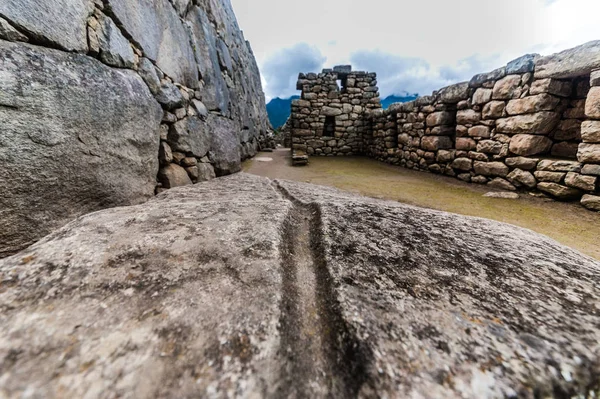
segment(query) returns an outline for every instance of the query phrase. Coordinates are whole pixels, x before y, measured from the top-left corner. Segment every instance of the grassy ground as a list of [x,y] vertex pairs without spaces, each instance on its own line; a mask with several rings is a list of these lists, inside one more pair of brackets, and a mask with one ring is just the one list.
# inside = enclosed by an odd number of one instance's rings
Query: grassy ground
[[375,198],[383,198],[424,207],[461,214],[492,219],[524,227],[546,235],[562,243],[600,260],[600,214],[588,211],[576,204],[558,202],[523,194],[519,200],[498,199],[482,197],[485,193],[491,191],[487,187],[474,184],[467,184],[452,178],[395,167],[365,157],[311,157],[309,167],[292,167],[289,163],[289,150],[280,149],[272,153],[262,153],[257,156],[272,158],[272,162],[261,162],[255,158],[244,163],[244,171],[267,177],[300,181],[335,187]]

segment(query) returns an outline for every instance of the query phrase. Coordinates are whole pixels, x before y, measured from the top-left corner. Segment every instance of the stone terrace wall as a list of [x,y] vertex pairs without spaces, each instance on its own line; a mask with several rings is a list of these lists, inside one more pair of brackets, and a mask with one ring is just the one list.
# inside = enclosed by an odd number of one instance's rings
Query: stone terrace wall
[[560,200],[580,200],[589,209],[600,210],[599,180],[600,172],[600,42],[594,42],[548,57],[526,55],[493,72],[477,75],[471,81],[444,88],[430,96],[422,97],[412,102],[392,105],[389,109],[372,111],[367,115],[370,137],[364,137],[366,154],[385,162],[419,170],[448,175],[466,181],[502,189],[541,192]]
[[77,216],[103,208],[144,202],[156,192],[239,171],[242,159],[252,156],[267,142],[269,126],[259,72],[250,46],[239,29],[229,0],[1,0],[0,5],[0,186],[4,194],[0,198],[0,257],[18,250]]
[[292,102],[292,112],[289,122],[292,132],[292,147],[294,154],[294,159],[297,164],[307,159],[305,155],[320,155],[327,156],[360,154],[364,152],[364,139],[368,121],[364,115],[366,111],[381,108],[375,73],[359,72],[352,72],[351,66],[338,66],[333,69],[326,69],[320,74],[310,73],[306,74],[300,73],[297,85],[298,90],[302,90],[301,98]]

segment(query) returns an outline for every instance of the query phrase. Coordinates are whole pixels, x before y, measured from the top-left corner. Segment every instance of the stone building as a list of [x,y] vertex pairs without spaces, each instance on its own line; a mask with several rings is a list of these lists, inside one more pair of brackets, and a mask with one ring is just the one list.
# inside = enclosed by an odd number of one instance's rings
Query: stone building
[[294,159],[295,164],[306,164],[308,155],[323,155],[327,156],[360,154],[364,152],[364,139],[367,126],[366,112],[370,110],[381,109],[376,77],[376,73],[360,72],[353,72],[351,66],[337,66],[332,69],[324,69],[321,74],[310,73],[306,74],[300,73],[296,89],[302,90],[301,98],[292,102],[292,111],[290,121],[293,139]]
[[[461,180],[510,191],[530,191],[541,192],[559,200],[579,200],[589,209],[600,210],[600,41],[596,41],[547,57],[532,54],[521,57],[494,71],[477,75],[469,81],[447,87],[411,102],[394,104],[385,110],[381,110],[375,84],[367,86],[363,83],[367,103],[361,111],[336,123],[352,120],[353,131],[336,130],[335,140],[331,139],[323,121],[332,110],[345,107],[343,102],[326,105],[323,101],[299,100],[293,105],[292,120],[293,147],[295,151],[305,151],[309,155],[338,155],[363,154],[391,164],[455,177]],[[310,99],[313,85],[328,74],[301,75],[298,86]],[[375,74],[364,74],[374,80]]]

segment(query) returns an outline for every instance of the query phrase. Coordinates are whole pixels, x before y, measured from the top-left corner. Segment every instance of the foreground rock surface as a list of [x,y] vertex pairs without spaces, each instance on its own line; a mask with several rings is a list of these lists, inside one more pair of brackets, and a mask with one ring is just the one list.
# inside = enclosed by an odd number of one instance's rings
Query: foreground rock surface
[[80,218],[17,255],[0,261],[0,396],[67,397],[333,397],[570,397],[597,394],[600,371],[599,292],[600,264],[541,235],[509,225],[361,197],[327,188],[239,174],[196,185],[173,189],[142,205],[101,211]]

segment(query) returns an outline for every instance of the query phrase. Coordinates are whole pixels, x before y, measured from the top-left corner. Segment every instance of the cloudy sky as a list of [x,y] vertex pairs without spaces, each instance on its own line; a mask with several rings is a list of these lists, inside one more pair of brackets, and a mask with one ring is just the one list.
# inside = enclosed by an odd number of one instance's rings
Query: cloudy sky
[[446,85],[468,80],[475,74],[492,70],[526,53],[549,54],[593,40],[600,40],[600,0],[360,0],[231,0],[241,28],[251,43],[261,71],[267,100],[276,97],[286,98],[298,93],[295,88],[298,72],[320,71],[324,67],[350,63],[355,69],[377,72],[381,95],[412,93],[427,94]]

